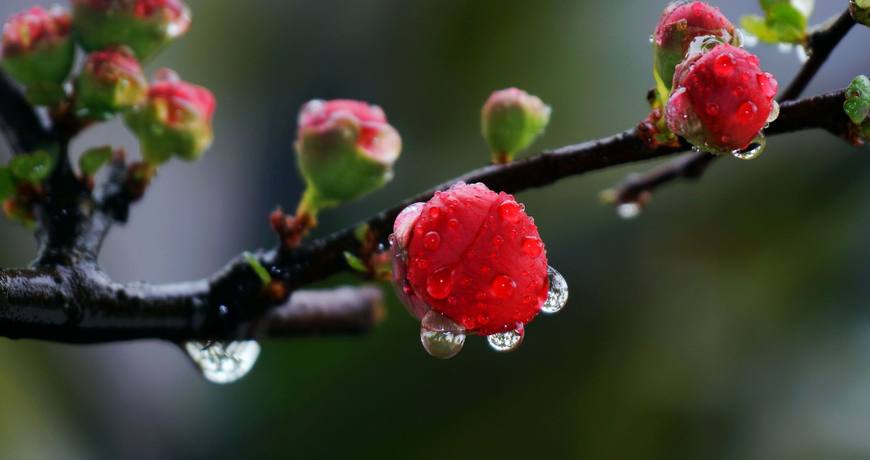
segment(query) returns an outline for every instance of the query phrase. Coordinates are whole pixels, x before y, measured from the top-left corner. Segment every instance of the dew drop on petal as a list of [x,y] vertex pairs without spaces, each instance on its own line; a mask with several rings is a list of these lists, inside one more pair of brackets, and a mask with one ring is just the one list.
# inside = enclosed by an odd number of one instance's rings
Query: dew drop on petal
[[736,158],[743,160],[751,160],[760,156],[763,152],[766,146],[766,140],[763,135],[758,135],[747,148],[740,150],[736,150],[731,153]]
[[505,201],[498,206],[499,216],[500,214],[501,218],[508,222],[514,223],[518,222],[521,217],[521,213],[522,211],[518,203],[514,201]]
[[543,250],[543,244],[539,237],[532,236],[527,236],[522,239],[521,246],[523,253],[530,257],[534,258],[539,256]]
[[549,288],[546,301],[541,308],[541,311],[546,314],[553,314],[558,312],[563,309],[567,302],[569,293],[567,283],[563,276],[556,270],[552,267],[548,267],[548,272]]
[[213,383],[222,384],[233,383],[248,374],[256,362],[261,350],[260,346],[254,339],[244,341],[220,342],[208,342],[190,341],[185,343],[184,347],[186,352],[199,369],[204,378]]
[[734,67],[735,63],[733,58],[728,54],[721,54],[715,58],[714,65],[714,70],[715,74],[719,77],[726,78],[730,76],[734,71]]
[[432,231],[426,233],[423,240],[423,245],[425,249],[432,251],[436,250],[440,245],[441,238],[438,232]]
[[716,104],[711,102],[706,104],[705,111],[709,116],[717,116],[719,113],[719,106]]
[[440,218],[441,214],[441,208],[437,206],[433,206],[428,210],[428,214],[431,219],[436,220]]
[[748,100],[741,103],[738,107],[736,114],[736,119],[741,122],[745,123],[751,121],[758,109],[756,105],[751,101]]
[[426,287],[427,293],[433,298],[438,300],[447,298],[450,293],[451,293],[453,285],[453,270],[449,267],[443,267],[434,272],[427,278]]
[[490,294],[499,299],[506,299],[512,296],[517,283],[509,276],[502,274],[493,278],[490,284]]
[[459,228],[460,226],[460,224],[458,220],[454,218],[453,218],[448,221],[448,227],[451,229],[455,230]]
[[428,354],[439,359],[448,359],[457,355],[462,349],[464,345],[466,336],[465,331],[461,326],[438,312],[433,311],[429,311],[423,318],[421,322],[420,337],[422,345]]
[[498,247],[502,246],[504,243],[504,239],[505,238],[500,235],[496,235],[492,238],[492,242],[493,246]]
[[487,336],[487,341],[492,349],[498,352],[507,352],[515,350],[522,342],[524,337],[524,326],[519,322],[516,329],[501,333],[492,334]]

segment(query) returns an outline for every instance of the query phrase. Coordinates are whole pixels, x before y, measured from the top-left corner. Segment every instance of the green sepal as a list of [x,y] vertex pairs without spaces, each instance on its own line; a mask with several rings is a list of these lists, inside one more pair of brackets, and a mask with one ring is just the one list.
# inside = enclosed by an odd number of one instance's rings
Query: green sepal
[[87,72],[82,72],[76,82],[76,111],[79,116],[100,120],[107,120],[114,116],[117,112],[131,108],[144,102],[147,97],[147,83],[143,77],[136,78],[132,76],[120,78],[113,82],[103,82]]
[[365,263],[358,257],[348,251],[344,251],[343,255],[349,267],[354,270],[361,273],[368,273],[369,270]]
[[337,206],[343,203],[355,200],[380,188],[388,182],[393,176],[391,167],[367,155],[356,143],[360,129],[355,123],[348,121],[337,121],[329,131],[303,133],[297,143],[299,169],[305,180],[307,186],[303,199],[303,207],[316,215],[318,210]]
[[68,38],[55,43],[43,44],[29,51],[3,57],[0,67],[16,81],[26,87],[28,99],[35,105],[53,106],[61,102],[66,96],[63,85],[73,66],[75,53],[73,41]]
[[86,51],[90,52],[106,48],[115,45],[124,45],[129,47],[140,60],[144,61],[154,56],[177,36],[171,35],[171,25],[157,19],[147,19],[139,18],[129,12],[121,11],[113,11],[109,13],[86,6],[79,5],[74,8],[74,32],[77,40]]
[[0,200],[4,200],[14,195],[16,190],[15,179],[9,167],[0,167]]
[[153,165],[159,165],[164,163],[174,155],[186,161],[192,161],[201,157],[213,140],[213,131],[209,122],[193,112],[186,114],[185,120],[175,126],[170,126],[164,121],[167,117],[166,108],[154,103],[149,103],[127,113],[125,117],[125,123],[136,135],[140,142],[143,159]]
[[550,113],[548,108],[542,111],[536,111],[519,104],[497,104],[485,113],[482,120],[482,133],[492,152],[506,155],[510,160],[517,153],[529,147],[544,130],[549,122]]
[[89,149],[82,154],[79,159],[79,167],[83,175],[88,177],[93,176],[110,160],[113,154],[113,149],[109,146],[102,146]]
[[47,151],[43,150],[28,154],[22,154],[14,156],[9,164],[9,169],[15,178],[22,181],[26,181],[37,184],[49,176],[54,166],[55,160],[53,155]]

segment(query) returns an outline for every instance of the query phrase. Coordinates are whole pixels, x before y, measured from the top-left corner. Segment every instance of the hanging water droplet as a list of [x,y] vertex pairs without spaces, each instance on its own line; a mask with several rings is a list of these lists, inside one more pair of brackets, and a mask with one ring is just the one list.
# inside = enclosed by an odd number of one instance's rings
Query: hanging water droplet
[[736,158],[743,160],[751,160],[760,156],[764,151],[766,144],[766,140],[763,135],[758,135],[748,147],[742,150],[736,150],[731,153]]
[[213,383],[222,384],[232,383],[244,377],[253,367],[261,351],[260,345],[254,339],[244,341],[220,342],[208,342],[190,341],[185,343],[184,348],[187,353],[200,370],[205,379]]
[[498,352],[507,352],[515,350],[522,342],[524,335],[524,327],[520,322],[515,330],[493,334],[487,336],[487,341],[491,348]]
[[438,312],[430,311],[423,318],[421,324],[420,337],[422,345],[428,354],[439,359],[448,359],[457,355],[462,349],[466,338],[464,329],[458,324]]
[[567,283],[563,276],[555,269],[551,265],[548,269],[548,274],[549,288],[546,301],[541,307],[541,311],[546,314],[554,314],[563,309],[567,302],[569,293]]
[[623,219],[629,220],[638,217],[641,211],[641,208],[639,204],[634,202],[620,203],[616,208],[617,215]]

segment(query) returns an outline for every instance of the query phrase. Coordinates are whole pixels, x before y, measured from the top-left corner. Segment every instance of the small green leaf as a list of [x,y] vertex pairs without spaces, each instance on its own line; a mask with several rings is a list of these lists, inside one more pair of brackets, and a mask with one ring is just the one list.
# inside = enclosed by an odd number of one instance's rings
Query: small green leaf
[[266,269],[260,262],[260,261],[249,252],[245,252],[243,256],[248,264],[249,264],[260,279],[264,286],[268,284],[273,280]]
[[813,6],[812,0],[761,0],[760,3],[765,16],[744,16],[741,20],[742,27],[762,41],[768,43],[788,43],[799,44],[805,40],[807,33],[808,17],[812,10]]
[[6,199],[14,195],[16,187],[13,175],[8,167],[0,167],[0,200]]
[[352,269],[359,272],[364,273],[368,273],[368,268],[364,262],[360,258],[349,252],[345,251],[343,254],[348,265]]
[[79,159],[79,166],[81,171],[84,176],[94,176],[100,168],[106,164],[112,156],[113,152],[112,148],[109,146],[103,146],[90,149],[83,153]]
[[870,114],[870,79],[864,75],[860,75],[853,80],[846,91],[846,100],[844,103],[844,110],[850,118],[853,123],[860,124],[864,122]]
[[47,177],[51,172],[54,166],[54,158],[52,154],[46,151],[38,151],[30,154],[23,154],[15,156],[9,163],[9,167],[14,177],[37,184]]

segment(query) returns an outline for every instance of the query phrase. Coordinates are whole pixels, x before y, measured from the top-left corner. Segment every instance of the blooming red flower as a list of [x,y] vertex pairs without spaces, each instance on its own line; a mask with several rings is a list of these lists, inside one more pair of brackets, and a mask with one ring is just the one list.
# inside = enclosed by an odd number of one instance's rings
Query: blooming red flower
[[688,140],[697,147],[711,151],[731,151],[745,149],[759,134],[766,124],[773,120],[779,112],[774,100],[778,86],[774,77],[760,68],[758,57],[744,50],[727,44],[719,44],[709,50],[702,50],[689,56],[684,62],[677,66],[674,78],[674,90],[667,104],[666,117],[669,129]]
[[126,75],[138,75],[143,73],[142,68],[139,62],[129,50],[119,47],[114,47],[89,54],[84,65],[84,71],[92,74],[104,80],[117,80],[119,76]]
[[39,6],[35,6],[11,17],[3,28],[3,55],[7,57],[27,51],[46,44],[54,44],[69,37],[71,22],[70,13],[60,8],[53,8],[46,10]]
[[505,193],[496,193],[479,184],[458,184],[446,191],[437,193],[425,204],[419,203],[408,208],[396,219],[392,241],[394,245],[394,275],[400,295],[411,313],[420,320],[431,309],[459,324],[468,332],[487,335],[511,331],[531,321],[540,311],[547,298],[549,289],[547,255],[536,226],[513,196]]

